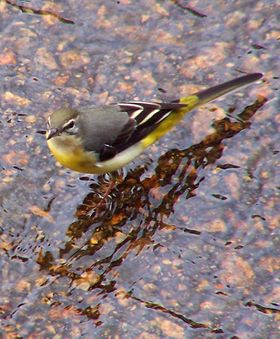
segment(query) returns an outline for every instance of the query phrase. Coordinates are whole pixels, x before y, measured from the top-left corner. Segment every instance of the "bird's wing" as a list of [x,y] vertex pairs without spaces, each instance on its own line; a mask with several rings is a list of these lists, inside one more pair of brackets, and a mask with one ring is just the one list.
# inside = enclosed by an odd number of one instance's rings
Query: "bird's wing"
[[103,161],[114,157],[115,155],[143,139],[150,133],[165,119],[169,116],[172,111],[186,106],[186,104],[177,102],[163,103],[146,102],[136,101],[134,102],[118,103],[120,110],[127,113],[129,117],[129,119],[117,137],[112,144],[104,144],[100,152],[100,160]]
[[135,120],[137,125],[137,129],[141,127],[141,128],[149,126],[153,126],[154,128],[170,114],[174,109],[178,109],[187,105],[176,101],[168,103],[144,102],[138,101],[134,101],[136,102],[120,103],[118,105],[121,110],[127,112],[130,118]]

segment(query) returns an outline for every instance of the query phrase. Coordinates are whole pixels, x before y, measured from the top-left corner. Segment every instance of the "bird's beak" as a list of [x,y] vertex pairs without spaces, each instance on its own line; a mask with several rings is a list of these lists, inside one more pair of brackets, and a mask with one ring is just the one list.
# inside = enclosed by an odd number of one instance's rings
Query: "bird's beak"
[[50,129],[46,132],[46,136],[47,140],[49,140],[55,136],[56,136],[58,135],[60,131],[56,128],[52,128]]

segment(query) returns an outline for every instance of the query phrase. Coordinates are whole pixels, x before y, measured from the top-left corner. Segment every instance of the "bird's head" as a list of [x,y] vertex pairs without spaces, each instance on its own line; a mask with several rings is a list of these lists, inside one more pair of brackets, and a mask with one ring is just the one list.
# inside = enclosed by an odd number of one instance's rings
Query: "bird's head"
[[79,118],[79,115],[78,111],[70,108],[62,108],[52,113],[50,117],[48,118],[47,127],[46,137],[48,141],[59,136],[63,137],[72,136],[79,136],[79,126],[78,122]]

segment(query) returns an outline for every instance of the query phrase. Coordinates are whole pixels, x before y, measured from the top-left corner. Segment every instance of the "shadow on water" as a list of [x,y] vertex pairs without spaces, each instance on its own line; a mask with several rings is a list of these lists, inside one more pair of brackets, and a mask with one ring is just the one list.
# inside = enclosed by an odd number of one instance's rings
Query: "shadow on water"
[[[102,176],[98,178],[98,183],[94,182],[90,186],[91,191],[77,209],[76,214],[77,219],[68,228],[67,235],[69,239],[60,250],[60,258],[56,259],[50,250],[40,254],[37,261],[42,271],[47,271],[55,280],[62,277],[67,277],[70,281],[69,290],[78,287],[87,291],[96,291],[96,306],[89,306],[82,308],[76,308],[76,313],[86,316],[98,325],[100,300],[113,291],[118,294],[117,279],[109,275],[115,267],[121,266],[131,252],[139,254],[146,246],[155,250],[157,246],[163,246],[154,242],[153,237],[157,231],[164,229],[170,230],[177,228],[167,222],[169,216],[173,213],[176,202],[180,199],[189,199],[196,195],[196,191],[204,179],[202,170],[207,166],[215,163],[222,156],[224,147],[224,140],[231,138],[250,126],[252,117],[266,102],[265,98],[259,97],[253,105],[247,107],[234,118],[226,117],[213,123],[215,131],[199,143],[183,150],[172,149],[160,157],[154,174],[149,177],[144,177],[145,168],[140,166],[127,174],[124,178],[119,173],[115,177],[116,183],[102,209],[96,214],[96,207],[110,183]],[[126,298],[131,298],[149,308],[153,308],[182,320],[194,328],[209,327],[202,323],[197,323],[159,305],[142,300],[133,295],[133,290],[124,292]],[[182,230],[199,236],[199,231],[186,228]]]

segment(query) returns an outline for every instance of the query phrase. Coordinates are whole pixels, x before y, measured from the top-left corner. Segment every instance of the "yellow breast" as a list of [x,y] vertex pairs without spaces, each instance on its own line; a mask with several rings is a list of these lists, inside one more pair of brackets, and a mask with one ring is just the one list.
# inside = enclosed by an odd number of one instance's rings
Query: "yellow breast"
[[47,141],[48,146],[51,152],[57,160],[60,163],[64,166],[73,170],[84,173],[102,173],[99,168],[96,164],[97,160],[94,152],[88,152],[84,150],[78,138],[68,135],[66,136],[60,136],[54,137]]
[[69,135],[65,136],[60,135],[52,138],[47,141],[50,152],[54,155],[58,162],[62,164],[63,166],[82,173],[99,174],[115,171],[125,166],[139,155],[146,148],[139,142],[119,153],[111,159],[106,160],[101,162],[97,162],[97,155],[93,152],[85,151],[79,138]]

